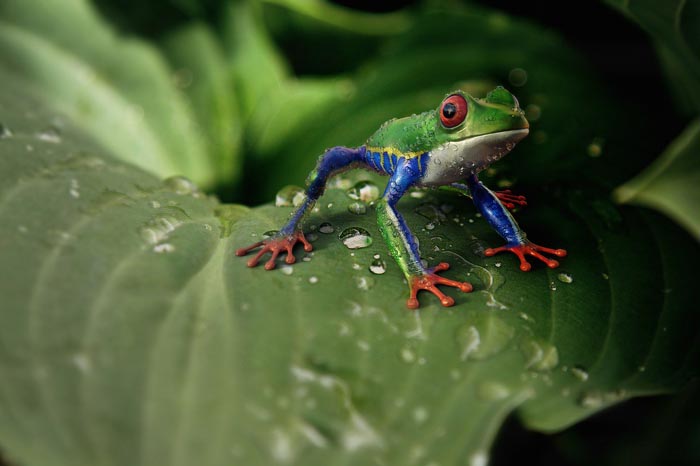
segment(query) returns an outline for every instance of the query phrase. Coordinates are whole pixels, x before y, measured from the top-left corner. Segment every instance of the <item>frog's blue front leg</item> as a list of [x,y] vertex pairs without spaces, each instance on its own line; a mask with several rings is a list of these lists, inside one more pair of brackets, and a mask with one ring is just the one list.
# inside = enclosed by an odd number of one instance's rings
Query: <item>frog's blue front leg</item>
[[365,146],[357,148],[335,147],[328,150],[318,159],[316,168],[312,171],[307,179],[307,186],[303,202],[292,215],[289,220],[274,237],[253,244],[247,247],[238,249],[236,255],[243,256],[253,249],[263,246],[256,255],[248,261],[248,266],[252,267],[257,265],[261,257],[267,252],[271,252],[271,258],[265,263],[265,268],[269,270],[274,268],[277,256],[282,252],[287,252],[286,261],[289,265],[296,261],[292,251],[295,244],[300,241],[307,252],[313,250],[312,246],[305,238],[299,226],[302,220],[323,193],[328,179],[334,175],[365,162]]
[[566,256],[566,251],[562,249],[553,249],[540,246],[530,242],[506,207],[501,203],[496,194],[489,190],[477,178],[475,174],[467,178],[467,186],[472,196],[473,201],[479,211],[487,221],[506,241],[506,245],[498,248],[489,248],[484,251],[486,256],[491,256],[503,251],[513,252],[520,259],[520,269],[524,271],[530,270],[531,266],[525,258],[526,253],[542,261],[550,268],[555,268],[560,264],[555,260],[549,259],[542,255],[542,252],[562,257]]
[[454,304],[454,299],[444,294],[438,289],[436,285],[444,285],[457,287],[464,292],[472,291],[471,283],[459,282],[439,276],[435,273],[449,268],[448,263],[441,263],[432,268],[427,269],[422,265],[417,242],[396,206],[401,196],[423,176],[418,156],[414,158],[399,158],[395,171],[390,180],[382,198],[376,205],[378,223],[379,229],[389,249],[390,253],[406,276],[409,286],[409,298],[406,305],[412,309],[418,308],[417,292],[422,289],[429,291],[439,298],[443,306],[450,306]]

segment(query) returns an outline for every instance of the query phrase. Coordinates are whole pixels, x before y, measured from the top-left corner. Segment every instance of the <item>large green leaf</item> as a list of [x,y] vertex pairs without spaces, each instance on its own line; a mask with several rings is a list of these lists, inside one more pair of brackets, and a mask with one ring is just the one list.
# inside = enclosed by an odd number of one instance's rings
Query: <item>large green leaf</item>
[[62,1],[58,0],[7,0],[0,3],[0,66],[19,77],[41,98],[44,104],[80,123],[113,155],[160,176],[167,176],[184,173],[202,183],[212,183],[217,176],[216,168],[209,158],[194,115],[175,86],[171,72],[155,48],[137,40],[120,37],[95,13],[87,0]]
[[619,10],[645,30],[655,42],[672,88],[675,92],[678,105],[692,115],[700,110],[700,35],[697,30],[700,26],[700,5],[697,1],[673,0],[662,1],[648,0],[607,0],[608,3]]
[[165,53],[176,70],[176,81],[179,87],[184,90],[191,101],[198,120],[206,137],[207,151],[214,167],[218,170],[217,180],[229,183],[236,181],[240,175],[241,153],[242,125],[238,107],[239,103],[234,91],[234,83],[230,75],[224,52],[215,36],[204,24],[196,23],[177,30],[169,34],[164,42]]
[[[672,88],[675,92],[679,106],[695,117],[700,111],[700,36],[697,31],[700,26],[700,4],[696,2],[676,1],[658,2],[646,0],[621,1],[607,0],[610,4],[617,8],[646,31],[655,42]],[[700,146],[700,123],[696,119],[666,150],[655,162],[634,178],[616,190],[615,194],[618,202],[629,202],[654,208],[666,214],[687,228],[696,238],[700,238],[700,223],[698,205],[700,201],[700,163],[697,156]]]
[[[528,192],[531,206],[517,215],[534,241],[568,248],[570,253],[558,271],[539,266],[527,274],[518,271],[514,257],[483,258],[483,247],[501,242],[465,198],[429,193],[422,198],[408,197],[399,206],[419,238],[426,261],[451,261],[448,276],[471,280],[476,290],[470,294],[452,293],[458,305],[445,310],[433,296],[422,296],[419,312],[405,310],[406,286],[380,239],[371,205],[363,216],[348,212],[351,200],[343,190],[329,190],[308,222],[315,236],[315,252],[291,267],[272,271],[249,269],[233,251],[284,223],[291,208],[266,206],[253,209],[221,204],[182,179],[160,180],[104,154],[91,139],[66,121],[60,138],[43,130],[57,115],[21,93],[18,84],[4,78],[0,96],[0,283],[0,445],[9,458],[26,465],[208,465],[483,464],[502,419],[517,408],[528,425],[545,431],[561,428],[608,405],[632,396],[674,390],[697,371],[699,352],[693,268],[700,256],[696,242],[664,218],[640,209],[616,207],[598,193],[582,189],[550,194]],[[350,250],[337,237],[347,227],[364,227],[374,240],[369,248]],[[377,253],[386,263],[386,273],[373,275],[368,269]],[[332,224],[333,233],[319,232],[322,221]]]
[[642,205],[654,208],[665,213],[689,230],[700,241],[700,162],[697,157],[700,152],[700,120],[697,120],[687,128],[683,134],[669,146],[665,153],[661,155],[657,161],[636,177],[616,190],[615,195],[617,201]]

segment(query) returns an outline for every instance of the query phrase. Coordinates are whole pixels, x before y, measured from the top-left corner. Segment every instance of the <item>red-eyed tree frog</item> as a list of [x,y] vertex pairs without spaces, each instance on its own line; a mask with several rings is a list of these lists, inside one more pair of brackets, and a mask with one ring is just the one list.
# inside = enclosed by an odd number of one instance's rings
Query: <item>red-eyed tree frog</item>
[[416,115],[387,121],[362,146],[355,148],[333,147],[319,157],[316,167],[308,177],[304,200],[285,225],[272,237],[235,251],[241,257],[256,248],[263,247],[246,263],[251,267],[256,266],[263,255],[270,251],[271,255],[264,269],[273,270],[278,254],[286,252],[286,264],[294,263],[293,246],[300,241],[306,251],[312,251],[312,246],[306,239],[301,228],[302,219],[323,193],[328,179],[332,176],[352,168],[369,169],[391,177],[383,195],[376,205],[379,229],[393,257],[405,275],[409,286],[408,308],[419,308],[418,290],[426,290],[436,295],[444,306],[452,306],[455,300],[441,292],[436,285],[454,286],[464,292],[472,291],[471,284],[440,277],[437,272],[449,269],[449,263],[440,263],[429,269],[422,264],[417,242],[395,205],[411,187],[449,187],[471,197],[479,212],[507,243],[503,246],[485,249],[484,254],[488,257],[503,251],[513,252],[519,259],[521,271],[529,271],[531,266],[524,256],[530,255],[554,269],[559,263],[543,254],[566,257],[566,250],[542,247],[529,241],[509,211],[516,204],[525,205],[525,198],[505,192],[492,192],[477,179],[477,174],[512,150],[516,144],[528,135],[529,124],[515,97],[500,85],[481,100],[459,90],[449,94],[436,109]]

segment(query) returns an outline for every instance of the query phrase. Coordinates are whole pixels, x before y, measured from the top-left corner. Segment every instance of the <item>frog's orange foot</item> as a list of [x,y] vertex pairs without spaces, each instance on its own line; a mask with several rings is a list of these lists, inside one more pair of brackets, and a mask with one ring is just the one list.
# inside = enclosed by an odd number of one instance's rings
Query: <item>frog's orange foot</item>
[[508,209],[512,210],[516,208],[516,206],[526,206],[527,202],[526,197],[522,195],[513,195],[510,190],[505,190],[501,191],[495,192],[494,193],[501,203]]
[[438,276],[436,272],[447,270],[450,268],[449,264],[444,262],[429,270],[424,274],[409,278],[410,296],[407,302],[408,309],[416,309],[420,306],[417,297],[418,291],[425,290],[430,292],[437,296],[443,306],[448,307],[454,305],[454,299],[446,295],[439,290],[436,285],[441,285],[452,286],[458,288],[463,292],[472,292],[472,285],[467,282],[460,282]]
[[254,267],[258,264],[261,257],[269,251],[272,257],[265,263],[264,269],[271,270],[275,268],[275,261],[278,255],[282,252],[288,253],[285,260],[286,264],[293,264],[296,260],[293,253],[293,249],[297,242],[302,242],[305,251],[309,252],[313,250],[312,246],[306,239],[302,231],[297,231],[289,235],[276,235],[268,239],[253,244],[247,247],[236,250],[236,256],[243,256],[252,250],[262,246],[255,256],[246,262],[249,267]]
[[550,268],[555,268],[559,266],[559,262],[548,258],[541,254],[542,253],[551,254],[560,257],[564,257],[567,255],[567,251],[563,249],[553,249],[540,246],[530,242],[526,242],[526,243],[514,246],[506,246],[495,248],[489,248],[484,251],[485,256],[491,256],[504,251],[509,251],[516,255],[520,261],[520,269],[523,271],[528,271],[531,269],[531,265],[525,258],[526,254],[531,256],[545,263]]

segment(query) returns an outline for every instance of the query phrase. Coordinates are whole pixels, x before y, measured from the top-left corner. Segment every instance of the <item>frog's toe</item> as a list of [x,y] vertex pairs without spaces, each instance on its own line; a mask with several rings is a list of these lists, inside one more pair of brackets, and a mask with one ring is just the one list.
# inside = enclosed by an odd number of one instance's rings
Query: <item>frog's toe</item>
[[555,268],[559,266],[559,261],[545,257],[542,253],[554,255],[558,257],[566,257],[567,251],[563,249],[554,249],[545,247],[529,242],[525,243],[513,246],[506,246],[495,248],[489,248],[484,251],[484,255],[489,257],[501,252],[506,251],[510,252],[516,255],[520,262],[519,269],[525,272],[531,270],[531,264],[527,261],[525,256],[528,255],[537,259],[546,264],[550,268]]
[[306,239],[301,231],[297,231],[289,235],[278,235],[243,248],[237,249],[235,253],[238,256],[243,256],[252,250],[262,246],[262,247],[247,263],[248,267],[253,267],[257,266],[263,256],[267,253],[271,253],[271,257],[266,262],[264,266],[265,270],[273,270],[276,266],[276,260],[280,253],[286,253],[285,263],[290,264],[296,263],[296,259],[293,253],[293,248],[298,242],[302,243],[304,250],[308,252],[312,251],[313,247]]
[[521,195],[516,195],[512,194],[511,190],[505,190],[501,191],[493,192],[499,200],[507,209],[512,210],[516,208],[516,206],[527,206],[527,201],[525,196]]
[[410,295],[406,305],[410,309],[417,309],[420,305],[416,294],[421,290],[428,291],[436,296],[440,301],[443,306],[448,307],[453,306],[455,302],[453,298],[444,294],[436,285],[452,286],[459,289],[463,292],[471,292],[473,288],[471,284],[467,282],[460,282],[436,275],[436,272],[443,271],[449,269],[449,264],[445,263],[441,263],[422,274],[411,277],[409,281]]

